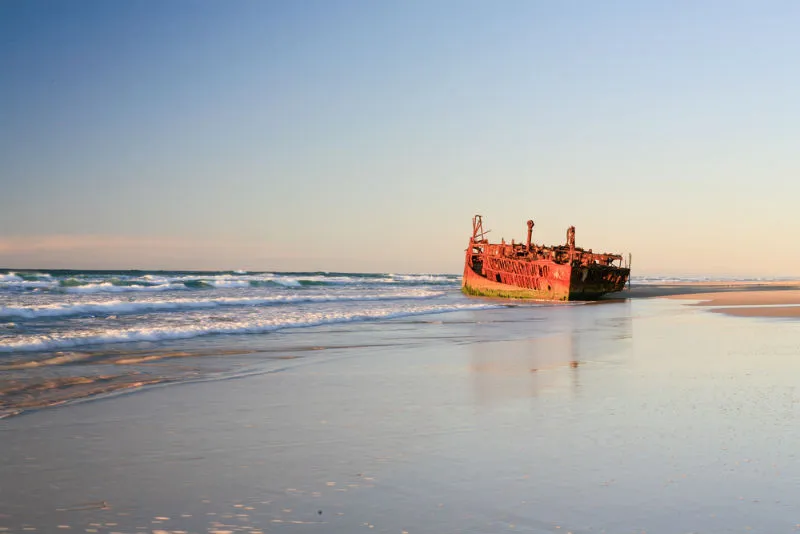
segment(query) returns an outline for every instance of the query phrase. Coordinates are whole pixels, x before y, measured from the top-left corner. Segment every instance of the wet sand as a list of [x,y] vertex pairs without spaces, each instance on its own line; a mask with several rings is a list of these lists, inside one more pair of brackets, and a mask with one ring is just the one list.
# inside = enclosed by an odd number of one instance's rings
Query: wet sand
[[760,308],[753,307],[731,308],[720,308],[709,310],[714,313],[721,313],[734,316],[747,317],[761,317],[784,318],[795,318],[800,317],[800,307],[795,306],[791,307],[782,307]]
[[777,290],[769,289],[756,291],[749,290],[725,293],[717,293],[713,292],[673,296],[669,298],[688,300],[699,300],[695,306],[712,307],[711,312],[743,317],[762,317],[785,318],[800,317],[800,290]]
[[[236,357],[248,356],[249,350],[146,350],[60,351],[43,360],[33,361],[13,356],[0,365],[0,420],[33,410],[66,404],[88,398],[112,395],[159,384],[195,380],[231,373],[234,369]],[[226,365],[220,365],[219,358],[226,358]],[[262,358],[269,359],[270,355],[262,353]]]
[[752,293],[800,290],[800,281],[771,281],[759,282],[731,281],[729,282],[680,282],[657,284],[635,284],[624,291],[613,295],[623,298],[645,298],[675,296],[685,296],[690,299],[689,295],[723,294],[748,292]]
[[[800,337],[794,322],[757,320],[707,313],[709,308],[674,299],[635,299],[594,304],[507,308],[364,326],[351,344],[323,345],[299,355],[287,347],[285,366],[237,379],[158,387],[143,392],[30,413],[0,421],[0,527],[12,532],[177,532],[408,532],[662,533],[687,532],[793,532],[798,524],[796,494],[800,401],[795,384],[800,365],[795,353]],[[337,329],[329,328],[318,339],[335,339]]]
[[743,317],[800,318],[800,282],[788,281],[780,282],[764,282],[688,283],[677,283],[636,286],[620,294],[628,298],[645,298],[666,297],[671,299],[699,301],[691,305],[709,307],[711,312]]

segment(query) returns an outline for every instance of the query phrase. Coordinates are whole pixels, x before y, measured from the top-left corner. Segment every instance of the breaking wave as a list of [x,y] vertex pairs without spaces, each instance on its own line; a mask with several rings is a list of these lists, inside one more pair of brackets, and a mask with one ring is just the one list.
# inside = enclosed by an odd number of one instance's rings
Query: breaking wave
[[29,290],[62,293],[108,293],[131,292],[157,292],[161,291],[223,289],[255,287],[278,287],[299,289],[306,287],[329,286],[371,286],[456,285],[460,279],[458,275],[427,274],[395,274],[323,273],[319,272],[303,273],[256,272],[234,271],[213,273],[165,272],[131,274],[124,271],[116,271],[95,273],[75,271],[46,273],[25,273],[8,271],[0,274],[0,290],[19,291]]
[[453,304],[411,307],[400,311],[396,309],[380,309],[331,312],[306,312],[296,311],[283,314],[276,318],[262,320],[218,322],[210,319],[197,323],[171,327],[161,326],[146,328],[137,328],[76,331],[66,333],[46,335],[27,335],[0,341],[0,352],[57,350],[79,346],[98,344],[184,339],[208,335],[231,334],[256,334],[291,328],[302,328],[334,324],[385,320],[413,316],[437,314],[460,311],[503,308],[503,305],[469,304]]
[[156,285],[127,283],[123,284],[111,282],[104,282],[100,283],[88,283],[81,285],[71,285],[62,288],[66,293],[95,293],[138,292],[157,292],[162,291],[188,289],[184,284],[164,284]]
[[333,294],[311,295],[276,295],[265,297],[197,299],[156,300],[152,301],[125,301],[117,300],[97,302],[63,303],[41,306],[19,307],[0,307],[0,318],[15,318],[32,319],[50,317],[62,317],[80,315],[105,314],[127,314],[147,312],[198,309],[208,309],[222,307],[247,306],[264,306],[289,304],[344,302],[409,300],[422,300],[444,296],[442,292],[423,290],[411,292],[401,292],[373,294],[339,295]]

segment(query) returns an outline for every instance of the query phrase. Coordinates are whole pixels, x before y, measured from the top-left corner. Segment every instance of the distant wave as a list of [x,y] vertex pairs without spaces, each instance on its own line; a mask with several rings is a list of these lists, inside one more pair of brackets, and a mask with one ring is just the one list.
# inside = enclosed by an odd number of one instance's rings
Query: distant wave
[[0,352],[57,350],[79,346],[98,344],[183,339],[216,334],[245,334],[264,333],[283,329],[311,327],[332,324],[385,320],[413,316],[437,314],[460,311],[502,308],[503,305],[469,304],[419,306],[403,310],[389,309],[362,310],[351,312],[300,312],[288,313],[275,319],[255,321],[238,321],[219,323],[214,321],[171,327],[165,327],[118,329],[108,329],[100,331],[75,331],[67,333],[42,336],[28,335],[0,341]]
[[41,306],[17,307],[0,307],[0,318],[15,318],[32,319],[50,317],[61,317],[79,315],[108,314],[126,314],[146,312],[191,309],[204,309],[237,306],[262,306],[305,303],[376,301],[411,300],[429,299],[441,296],[445,293],[418,289],[417,291],[356,295],[279,295],[257,298],[178,299],[170,300],[140,301],[122,301],[118,300],[98,302],[64,303]]
[[0,274],[0,289],[4,288],[17,289],[26,289],[47,288],[57,284],[49,274],[35,273],[23,273],[9,272],[6,274]]
[[36,281],[20,280],[18,281],[14,281],[0,282],[0,289],[22,290],[35,289],[50,289],[56,287],[58,283],[43,281]]
[[129,283],[122,284],[110,282],[103,282],[101,283],[88,283],[81,285],[70,285],[61,288],[64,292],[71,293],[107,293],[111,292],[115,293],[128,292],[155,292],[173,290],[185,290],[188,288],[183,284],[177,284],[141,285]]
[[27,281],[35,281],[51,279],[53,276],[47,273],[29,272],[9,272],[6,274],[0,274],[0,282]]
[[461,275],[448,275],[426,274],[390,274],[389,276],[393,281],[433,284],[460,282]]
[[200,274],[196,273],[138,273],[134,275],[125,272],[102,274],[87,272],[69,271],[55,275],[48,273],[24,273],[10,272],[0,275],[0,290],[20,291],[29,290],[41,290],[54,292],[81,293],[157,292],[161,291],[223,289],[255,287],[273,287],[296,288],[323,286],[344,286],[351,285],[362,286],[455,285],[461,280],[457,275],[415,274],[301,273],[264,273],[232,272]]

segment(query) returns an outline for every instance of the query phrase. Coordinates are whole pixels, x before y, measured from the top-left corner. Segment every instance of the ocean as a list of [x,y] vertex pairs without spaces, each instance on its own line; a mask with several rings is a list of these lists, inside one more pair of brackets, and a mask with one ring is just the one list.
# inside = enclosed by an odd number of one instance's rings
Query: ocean
[[105,272],[50,271],[33,273],[11,272],[0,274],[0,316],[4,329],[0,342],[0,351],[7,353],[53,351],[115,344],[145,342],[149,343],[211,335],[260,334],[291,328],[303,328],[329,324],[391,319],[395,317],[447,312],[476,306],[466,300],[449,298],[448,292],[457,286],[460,278],[452,275],[419,275],[318,273],[170,272],[109,271]]
[[0,387],[0,417],[51,404],[59,404],[90,396],[157,384],[263,371],[256,354],[270,354],[288,347],[311,350],[316,348],[287,333],[298,330],[310,334],[335,326],[347,330],[363,323],[489,308],[497,305],[464,298],[459,292],[460,276],[441,274],[379,274],[314,272],[172,271],[105,271],[43,270],[35,271],[0,271]]

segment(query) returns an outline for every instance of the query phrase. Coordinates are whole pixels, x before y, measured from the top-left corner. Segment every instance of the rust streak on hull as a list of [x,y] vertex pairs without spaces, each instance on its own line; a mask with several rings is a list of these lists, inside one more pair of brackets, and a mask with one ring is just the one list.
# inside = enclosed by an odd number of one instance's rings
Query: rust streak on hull
[[531,242],[533,221],[528,221],[528,237],[525,244],[506,243],[490,244],[485,237],[481,216],[473,218],[473,233],[466,252],[462,288],[463,292],[470,295],[510,298],[563,301],[572,300],[594,300],[605,294],[623,290],[630,274],[629,266],[622,266],[622,255],[604,253],[596,254],[575,246],[575,229],[571,226],[567,232],[567,244],[559,246],[537,246]]

